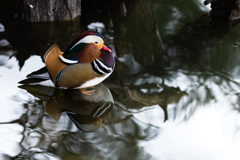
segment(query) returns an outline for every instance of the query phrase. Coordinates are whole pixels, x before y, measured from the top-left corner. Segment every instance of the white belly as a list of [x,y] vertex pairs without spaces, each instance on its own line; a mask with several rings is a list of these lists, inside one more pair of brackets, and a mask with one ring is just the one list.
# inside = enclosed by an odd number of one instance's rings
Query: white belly
[[111,73],[108,74],[104,75],[106,76],[101,77],[97,77],[88,81],[81,85],[81,86],[75,88],[85,88],[94,86],[100,83],[108,77]]

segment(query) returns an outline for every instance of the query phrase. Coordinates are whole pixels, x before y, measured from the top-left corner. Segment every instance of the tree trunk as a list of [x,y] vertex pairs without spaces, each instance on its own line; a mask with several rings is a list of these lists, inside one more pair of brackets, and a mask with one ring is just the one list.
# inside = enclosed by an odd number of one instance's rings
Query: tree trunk
[[154,18],[154,14],[152,8],[151,0],[88,0],[82,2],[82,12],[81,21],[85,24],[89,24],[92,22],[103,22],[107,29],[113,29],[115,33],[119,33],[114,35],[114,45],[117,56],[123,56],[123,54],[127,54],[131,48],[135,62],[136,61],[144,66],[147,66],[154,63],[155,59],[162,56],[163,46],[158,27],[156,23]]
[[80,15],[81,13],[81,0],[18,0],[17,3],[17,11],[16,16],[21,20],[31,22],[51,21],[60,20],[67,20],[72,19]]
[[205,0],[204,4],[206,5],[210,3],[211,5],[211,9],[210,16],[214,18],[222,18],[226,20],[232,20],[239,19],[240,17],[240,0]]

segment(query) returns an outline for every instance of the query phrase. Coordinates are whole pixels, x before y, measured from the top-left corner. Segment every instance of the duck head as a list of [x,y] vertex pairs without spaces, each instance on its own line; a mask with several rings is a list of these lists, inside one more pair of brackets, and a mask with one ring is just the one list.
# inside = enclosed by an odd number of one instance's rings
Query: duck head
[[69,45],[69,46],[64,53],[64,57],[70,59],[74,60],[78,60],[81,63],[90,63],[96,59],[101,55],[101,49],[110,52],[111,50],[107,48],[104,44],[104,39],[102,35],[100,33],[92,31],[86,31],[82,33]]

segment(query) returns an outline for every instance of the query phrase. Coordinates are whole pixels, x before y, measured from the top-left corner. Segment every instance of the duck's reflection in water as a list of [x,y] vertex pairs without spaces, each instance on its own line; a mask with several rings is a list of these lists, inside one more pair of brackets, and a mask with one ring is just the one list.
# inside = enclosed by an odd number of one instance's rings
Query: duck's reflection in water
[[43,100],[43,105],[46,111],[54,120],[58,121],[63,113],[66,113],[76,126],[76,127],[85,132],[91,132],[97,129],[102,126],[102,120],[108,116],[113,107],[113,98],[111,93],[109,89],[102,84],[100,84],[94,87],[83,89],[62,89],[56,88],[37,85],[23,85],[18,87],[24,89],[28,92],[37,97]]

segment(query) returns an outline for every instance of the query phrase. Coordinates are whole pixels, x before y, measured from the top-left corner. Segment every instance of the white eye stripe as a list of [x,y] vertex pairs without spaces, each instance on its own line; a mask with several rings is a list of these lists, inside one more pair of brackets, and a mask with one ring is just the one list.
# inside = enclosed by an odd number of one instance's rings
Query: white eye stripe
[[98,44],[103,43],[103,42],[102,38],[99,37],[95,35],[89,35],[85,37],[78,41],[70,50],[71,50],[77,45],[81,43],[93,43]]

